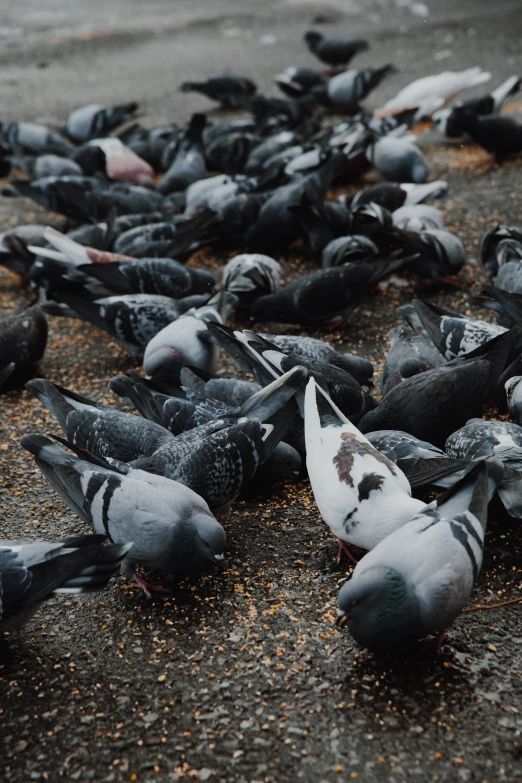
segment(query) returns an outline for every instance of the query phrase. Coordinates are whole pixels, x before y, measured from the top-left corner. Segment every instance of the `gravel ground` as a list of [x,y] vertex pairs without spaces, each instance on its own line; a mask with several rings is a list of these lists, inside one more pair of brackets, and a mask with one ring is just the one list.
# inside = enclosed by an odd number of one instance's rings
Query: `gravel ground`
[[[358,649],[334,624],[336,592],[351,570],[336,563],[336,542],[321,521],[307,481],[297,486],[276,487],[272,497],[249,497],[236,503],[225,523],[229,543],[224,570],[172,585],[172,596],[148,599],[120,576],[105,593],[74,600],[59,597],[46,604],[31,624],[2,640],[0,664],[0,716],[4,745],[0,766],[5,781],[70,780],[158,782],[189,779],[241,783],[365,781],[522,781],[521,604],[490,611],[470,611],[457,620],[440,655],[420,646],[407,655],[383,659]],[[381,88],[376,103],[419,74],[478,63],[493,70],[495,82],[521,69],[522,16],[512,3],[432,2],[426,23],[415,7],[390,2],[350,4],[281,2],[235,4],[228,0],[195,4],[127,4],[132,13],[120,15],[124,3],[88,4],[94,23],[80,3],[48,3],[39,16],[37,0],[30,1],[0,11],[1,94],[5,118],[61,117],[80,102],[146,96],[146,120],[176,119],[207,105],[200,97],[176,93],[175,86],[186,78],[234,66],[269,86],[269,76],[290,62],[311,62],[298,43],[301,32],[319,12],[348,31],[366,32],[376,44],[360,62],[395,61],[401,74]],[[478,149],[444,149],[429,132],[421,138],[434,177],[447,179],[452,190],[445,204],[448,224],[464,241],[470,259],[456,290],[429,291],[431,300],[448,307],[465,309],[462,293],[484,280],[476,262],[480,234],[494,220],[519,223],[521,161],[493,169]],[[2,395],[0,506],[6,537],[50,537],[85,532],[85,527],[66,508],[17,443],[22,434],[34,431],[55,432],[57,426],[40,404],[23,391]],[[128,354],[104,334],[78,322],[53,319],[42,374],[91,397],[110,402],[107,379],[134,366]],[[482,573],[469,609],[520,596],[521,529],[493,505]],[[345,348],[382,362],[387,330],[396,323],[395,306],[410,299],[415,289],[389,289],[365,300],[346,329],[329,337]],[[0,228],[41,219],[60,227],[64,222],[24,201],[1,200]],[[31,299],[8,274],[0,271],[0,309],[3,314]],[[284,263],[287,278],[314,264],[295,247]],[[193,263],[219,267],[224,261],[206,252]],[[272,47],[257,44],[268,33],[278,38]]]

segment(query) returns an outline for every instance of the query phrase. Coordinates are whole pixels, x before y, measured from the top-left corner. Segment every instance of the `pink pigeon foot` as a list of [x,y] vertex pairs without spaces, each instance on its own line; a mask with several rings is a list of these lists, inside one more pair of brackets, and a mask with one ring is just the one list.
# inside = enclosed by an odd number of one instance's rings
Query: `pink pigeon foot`
[[145,594],[149,599],[151,596],[151,592],[166,593],[170,593],[171,590],[162,586],[149,583],[142,577],[135,573],[134,580],[136,586],[140,588]]

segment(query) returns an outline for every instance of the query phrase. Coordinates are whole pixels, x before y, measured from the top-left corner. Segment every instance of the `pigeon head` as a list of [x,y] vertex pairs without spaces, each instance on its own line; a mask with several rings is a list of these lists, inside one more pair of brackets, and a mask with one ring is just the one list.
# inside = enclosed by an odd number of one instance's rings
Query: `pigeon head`
[[271,455],[263,467],[266,479],[268,472],[275,482],[285,479],[295,480],[300,471],[302,462],[301,457],[294,447],[284,442],[280,442],[276,447]]
[[323,35],[316,31],[309,31],[304,34],[304,39],[309,48],[313,51],[315,46],[323,39]]
[[337,354],[329,358],[328,363],[340,369],[345,371],[355,378],[361,386],[371,386],[374,369],[370,361],[362,357],[351,355],[345,355]]
[[415,336],[415,332],[412,328],[404,324],[392,329],[388,333],[388,338],[392,347],[401,339],[410,338]]
[[418,626],[418,603],[415,594],[400,573],[393,569],[382,566],[376,566],[365,570],[358,575],[356,570],[353,577],[341,589],[338,600],[338,623],[346,621],[353,637],[360,645],[377,651],[395,647],[412,635]]
[[203,563],[214,565],[224,559],[224,552],[226,545],[226,536],[222,527],[213,516],[200,513],[191,518],[195,529],[198,548],[198,556]]

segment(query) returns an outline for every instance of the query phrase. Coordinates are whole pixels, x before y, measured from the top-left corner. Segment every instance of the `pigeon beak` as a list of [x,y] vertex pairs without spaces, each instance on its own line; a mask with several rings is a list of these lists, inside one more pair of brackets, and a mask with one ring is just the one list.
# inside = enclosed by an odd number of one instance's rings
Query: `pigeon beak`
[[343,610],[339,608],[337,610],[337,615],[336,620],[335,622],[336,626],[343,625],[347,621],[348,617],[347,613]]
[[225,560],[225,558],[223,554],[214,554],[214,558],[216,562],[220,562]]

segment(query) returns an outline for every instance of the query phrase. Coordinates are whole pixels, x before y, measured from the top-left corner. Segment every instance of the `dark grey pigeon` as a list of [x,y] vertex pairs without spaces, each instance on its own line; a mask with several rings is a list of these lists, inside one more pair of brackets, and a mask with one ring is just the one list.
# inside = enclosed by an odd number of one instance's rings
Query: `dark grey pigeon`
[[515,226],[511,226],[498,224],[486,232],[481,241],[480,256],[481,261],[491,279],[496,277],[502,265],[511,261],[516,261],[522,259],[522,228]]
[[331,66],[346,66],[358,52],[365,51],[370,47],[368,41],[361,39],[352,39],[328,36],[323,35],[317,31],[307,31],[304,36],[305,42],[311,52],[321,61]]
[[449,490],[418,513],[411,520],[377,544],[357,565],[350,580],[342,586],[338,600],[338,622],[346,622],[352,635],[359,645],[382,653],[401,647],[427,635],[442,635],[452,624],[465,606],[479,573],[482,562],[488,505],[502,479],[503,466],[497,459],[489,459],[473,468]]
[[376,430],[391,429],[404,431],[439,447],[443,447],[447,438],[472,416],[479,416],[485,403],[491,396],[508,360],[513,345],[519,336],[516,328],[495,338],[472,352],[436,368],[404,380],[386,395],[378,407],[367,412],[359,422],[359,429],[365,434]]
[[384,365],[381,380],[381,388],[384,396],[391,390],[405,379],[442,365],[444,361],[441,356],[425,338],[406,325],[402,325],[389,331],[388,336],[391,346]]
[[[286,433],[296,412],[296,405],[287,401],[298,390],[307,374],[303,367],[296,367],[259,393],[261,402],[249,401],[242,407],[242,417],[217,419],[180,435],[159,449],[150,457],[144,457],[132,462],[133,467],[179,481],[192,489],[203,497],[214,511],[225,512],[249,480],[253,478],[259,466],[265,462]],[[249,405],[255,407],[250,415]]]
[[37,365],[43,357],[47,343],[48,327],[47,320],[43,311],[39,306],[34,306],[10,315],[0,321],[0,367],[4,367],[12,362],[17,366],[9,382],[10,386],[26,380],[36,369]]
[[132,577],[148,596],[154,587],[136,573],[136,565],[170,574],[183,575],[201,571],[223,560],[226,541],[224,530],[211,513],[206,502],[186,486],[163,477],[120,465],[120,472],[97,462],[79,458],[63,450],[47,438],[40,435],[28,435],[21,438],[21,445],[34,455],[36,464],[69,507],[84,521],[115,543],[133,543],[122,563],[123,572]]
[[0,123],[0,140],[8,145],[13,151],[37,155],[48,153],[64,156],[68,155],[71,149],[69,143],[62,135],[42,124],[31,122],[19,122],[7,123]]
[[213,76],[198,82],[184,82],[179,89],[183,92],[197,92],[202,94],[225,107],[237,108],[245,106],[245,102],[256,92],[257,88],[255,84],[250,79],[241,76],[227,75]]
[[104,589],[119,569],[122,561],[127,555],[131,546],[125,543],[108,544],[105,535],[85,535],[53,542],[43,541],[18,541],[0,540],[0,627],[2,631],[18,628],[30,620],[43,602],[58,594],[75,595]]

